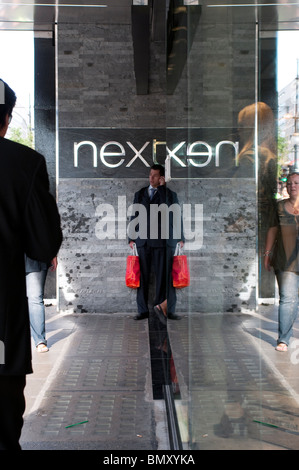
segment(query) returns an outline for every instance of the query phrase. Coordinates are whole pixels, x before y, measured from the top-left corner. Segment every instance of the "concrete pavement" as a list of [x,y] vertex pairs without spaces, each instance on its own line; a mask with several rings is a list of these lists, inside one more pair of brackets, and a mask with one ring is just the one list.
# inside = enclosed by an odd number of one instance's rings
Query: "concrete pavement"
[[[28,377],[26,391],[27,405],[21,443],[23,450],[77,450],[170,451],[164,400],[153,398],[152,377],[149,341],[149,322],[145,320],[136,322],[127,314],[65,314],[56,312],[55,307],[47,307],[47,333],[50,352],[42,354],[33,351],[34,373]],[[295,324],[293,346],[286,354],[275,351],[277,324],[277,305],[260,306],[258,313],[196,314],[184,315],[181,321],[168,321],[168,335],[175,366],[174,393],[182,443],[185,450],[278,450],[299,448],[299,340],[299,327]]]

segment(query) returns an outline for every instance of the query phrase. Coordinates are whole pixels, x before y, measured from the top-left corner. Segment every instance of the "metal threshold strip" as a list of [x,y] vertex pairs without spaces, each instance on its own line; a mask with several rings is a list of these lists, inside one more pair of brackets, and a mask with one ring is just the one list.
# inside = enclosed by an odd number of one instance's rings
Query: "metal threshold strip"
[[177,381],[177,377],[167,329],[167,323],[159,321],[157,315],[151,315],[149,319],[149,342],[151,362],[151,370],[153,394],[154,400],[163,400],[165,404],[169,442],[170,450],[183,450],[182,443],[175,404],[175,397],[180,395],[179,387]]
[[172,385],[167,385],[166,383],[163,387],[164,396],[166,408],[168,426],[169,438],[171,450],[181,450],[183,449],[177,417],[174,400],[172,389]]

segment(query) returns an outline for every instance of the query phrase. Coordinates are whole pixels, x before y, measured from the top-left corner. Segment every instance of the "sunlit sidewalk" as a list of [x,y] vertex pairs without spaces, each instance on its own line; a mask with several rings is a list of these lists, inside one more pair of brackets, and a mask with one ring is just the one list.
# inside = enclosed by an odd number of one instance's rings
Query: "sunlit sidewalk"
[[34,373],[27,378],[26,397],[27,405],[21,442],[22,449],[61,450],[85,450],[96,449],[147,450],[168,449],[168,442],[163,403],[152,400],[152,390],[147,321],[136,322],[130,315],[104,315],[90,314],[68,315],[58,314],[53,307],[47,309],[47,320],[46,324],[49,352],[43,353],[33,352],[33,361]]
[[294,330],[294,337],[286,354],[275,350],[277,335],[277,306],[273,305],[260,306],[258,313],[238,314],[220,314],[190,315],[187,322],[180,325],[170,323],[169,333],[180,389],[180,397],[177,401],[177,407],[180,417],[182,440],[186,442],[192,442],[192,449],[209,450],[250,450],[299,449],[299,376],[298,372],[299,354],[299,329],[297,320]]
[[[169,450],[169,437],[164,402],[153,398],[149,338],[149,324],[147,320],[135,322],[129,314],[88,314],[68,315],[57,313],[53,307],[47,309],[47,334],[50,351],[41,355],[33,351],[34,374],[28,377],[26,392],[27,405],[21,443],[23,449],[73,450]],[[299,376],[298,372],[299,352],[299,327],[295,325],[293,343],[286,354],[275,351],[277,324],[277,305],[261,306],[258,313],[198,314],[184,315],[181,321],[168,321],[169,340],[174,360],[176,380],[173,388],[183,450],[248,450],[299,449]]]

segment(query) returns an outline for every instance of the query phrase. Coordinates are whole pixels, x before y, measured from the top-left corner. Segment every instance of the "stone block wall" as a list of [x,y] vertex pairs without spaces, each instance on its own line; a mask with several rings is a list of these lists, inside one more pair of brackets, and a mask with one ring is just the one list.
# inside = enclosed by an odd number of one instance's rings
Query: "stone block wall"
[[[203,236],[201,249],[192,250],[193,239],[189,240],[191,250],[185,250],[189,260],[191,276],[191,286],[178,292],[177,311],[191,311],[210,312],[233,311],[237,312],[255,307],[255,208],[250,202],[255,198],[255,186],[253,181],[247,180],[240,195],[239,180],[234,180],[228,185],[226,180],[218,180],[216,192],[214,180],[192,181],[186,189],[185,182],[171,182],[170,187],[177,192],[181,206],[190,202],[190,192],[192,196],[192,211],[195,204],[203,205],[203,219],[202,224]],[[71,179],[60,180],[59,190],[60,208],[65,239],[59,257],[60,261],[59,282],[61,309],[77,312],[100,312],[104,313],[125,312],[136,312],[135,291],[127,288],[125,282],[126,256],[131,253],[126,239],[117,239],[117,229],[115,239],[99,239],[97,235],[97,225],[99,221],[97,214],[97,207],[107,201],[114,206],[117,215],[118,196],[126,196],[128,205],[132,203],[132,196],[136,188],[144,185],[145,181]]]
[[[248,53],[244,54],[244,28],[234,29],[233,24],[218,24],[203,16],[199,25],[188,61],[174,95],[166,96],[165,61],[165,45],[161,42],[151,43],[150,84],[148,95],[138,96],[136,92],[133,62],[133,47],[130,25],[69,24],[60,25],[58,39],[58,70],[59,128],[115,128],[119,129],[181,127],[234,128],[237,110],[254,100],[254,32],[250,24],[246,42]],[[256,268],[255,264],[256,242],[255,183],[253,179],[223,178],[212,177],[200,178],[200,172],[197,179],[175,179],[170,182],[170,188],[177,192],[181,205],[191,204],[192,210],[199,204],[203,212],[202,229],[202,241],[196,250],[191,239],[185,251],[189,258],[191,277],[191,287],[178,292],[177,311],[208,312],[239,311],[255,308]],[[60,177],[58,187],[58,196],[64,234],[64,242],[59,254],[58,286],[59,290],[59,306],[62,311],[111,313],[136,311],[135,293],[124,285],[126,257],[130,252],[125,238],[99,238],[97,227],[101,218],[97,209],[103,203],[111,204],[117,211],[118,197],[126,197],[126,207],[132,203],[134,191],[147,184],[147,179],[136,172],[136,178],[88,178]],[[241,56],[242,62],[242,74],[239,69]]]

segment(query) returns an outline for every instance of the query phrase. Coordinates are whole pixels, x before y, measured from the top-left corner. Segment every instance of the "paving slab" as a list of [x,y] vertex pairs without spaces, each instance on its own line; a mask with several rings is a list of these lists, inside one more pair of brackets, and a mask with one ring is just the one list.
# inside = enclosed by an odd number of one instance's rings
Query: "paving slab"
[[156,450],[160,447],[156,431],[157,421],[157,407],[152,396],[150,357],[147,321],[137,322],[129,315],[97,314],[64,315],[47,309],[47,329],[49,352],[41,354],[33,350],[33,363],[34,373],[27,378],[26,395],[27,404],[21,442],[22,450],[107,450],[111,449],[132,450]]
[[[170,451],[164,401],[153,398],[153,386],[152,367],[159,363],[159,359],[151,360],[149,337],[151,323],[146,320],[135,322],[130,314],[65,314],[56,312],[55,308],[47,308],[47,332],[50,351],[44,354],[33,353],[34,373],[27,378],[26,397],[27,404],[21,442],[23,450],[85,450],[153,452]],[[299,395],[298,352],[299,326],[295,324],[293,342],[286,354],[275,351],[277,328],[277,305],[262,305],[257,312],[236,313],[184,314],[181,321],[167,321],[168,339],[175,366],[174,398],[184,450],[194,452],[202,450],[294,450],[299,448]],[[157,351],[165,349],[165,329],[152,343]]]
[[[184,417],[180,421],[183,435],[189,448],[201,450],[299,450],[299,385],[298,364],[294,360],[294,349],[289,348],[289,353],[280,353],[275,350],[277,330],[277,305],[261,306],[257,313],[241,314],[226,314],[220,313],[185,316],[180,322],[169,322],[168,331],[180,388],[180,393],[176,401],[177,412]],[[294,341],[298,348],[297,340],[299,331],[297,322],[294,329]]]

